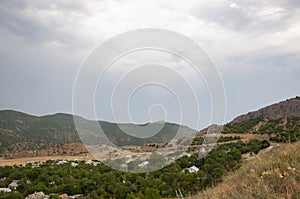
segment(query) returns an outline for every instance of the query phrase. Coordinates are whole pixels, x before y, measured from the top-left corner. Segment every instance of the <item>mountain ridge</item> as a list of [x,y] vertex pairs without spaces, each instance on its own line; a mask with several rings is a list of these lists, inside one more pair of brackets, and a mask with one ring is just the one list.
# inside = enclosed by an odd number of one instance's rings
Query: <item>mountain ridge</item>
[[[131,143],[141,146],[150,143],[167,143],[172,139],[180,128],[182,134],[187,133],[192,135],[197,131],[185,126],[181,126],[174,123],[167,123],[161,131],[154,136],[146,139],[139,138],[134,136],[139,132],[135,127],[135,125],[142,128],[145,124],[115,123],[104,121],[98,121],[88,120],[79,116],[75,116],[75,118],[84,127],[84,134],[79,137],[74,121],[74,115],[66,113],[56,113],[48,115],[36,116],[18,111],[10,110],[2,110],[0,113],[0,148],[1,156],[14,152],[18,152],[26,150],[35,150],[52,146],[59,147],[59,145],[84,142],[92,145],[99,143],[105,140],[105,136],[96,134],[100,125],[105,132],[110,132],[106,136],[112,142],[119,146],[134,145]],[[230,122],[224,125],[223,133],[233,134],[237,133],[270,134],[270,140],[281,142],[297,140],[298,138],[300,123],[300,97],[296,97],[277,103],[273,104],[237,117]],[[129,136],[120,128],[127,127],[133,132]],[[197,135],[203,136],[208,128],[200,131]],[[150,123],[150,129],[155,127],[161,123]],[[75,155],[72,153],[66,155]]]
[[[78,143],[83,143],[88,145],[107,144],[108,140],[118,146],[134,145],[141,146],[150,143],[168,143],[177,133],[182,134],[187,133],[191,135],[196,131],[185,126],[181,126],[173,123],[165,123],[157,133],[151,137],[142,138],[133,136],[139,133],[138,129],[132,124],[120,124],[103,121],[97,121],[87,120],[78,116],[74,116],[70,114],[58,113],[50,115],[39,116],[35,116],[20,112],[11,110],[0,111],[0,151],[2,157],[14,153],[49,148],[65,148],[59,145]],[[146,133],[161,126],[161,123],[149,123],[149,129]],[[60,153],[67,153],[67,155],[72,155],[77,154],[76,152],[72,153],[68,150],[64,150]],[[130,129],[129,130],[132,134],[125,133],[122,128]],[[105,134],[104,135],[99,132],[99,125],[100,125]],[[74,118],[78,122],[75,127]],[[49,149],[52,154],[53,149]],[[63,155],[59,153],[54,155]],[[82,153],[81,149],[78,153]]]
[[248,112],[247,114],[243,114],[235,118],[230,122],[228,123],[235,123],[247,120],[256,118],[260,116],[266,117],[270,119],[277,119],[287,117],[300,117],[300,97],[296,96],[297,97],[292,98],[276,103],[266,106],[255,111]]

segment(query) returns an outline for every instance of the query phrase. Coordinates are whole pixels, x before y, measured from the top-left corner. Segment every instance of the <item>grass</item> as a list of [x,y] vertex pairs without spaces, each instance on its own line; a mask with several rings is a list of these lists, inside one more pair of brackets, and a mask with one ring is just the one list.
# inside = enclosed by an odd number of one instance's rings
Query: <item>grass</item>
[[217,198],[240,199],[246,199],[250,198],[261,199],[276,199],[280,198],[295,199],[300,198],[300,142],[290,144],[285,144],[264,153],[260,153],[255,160],[247,162],[233,173],[231,173],[224,178],[222,183],[212,188],[206,190],[193,198],[215,199]]

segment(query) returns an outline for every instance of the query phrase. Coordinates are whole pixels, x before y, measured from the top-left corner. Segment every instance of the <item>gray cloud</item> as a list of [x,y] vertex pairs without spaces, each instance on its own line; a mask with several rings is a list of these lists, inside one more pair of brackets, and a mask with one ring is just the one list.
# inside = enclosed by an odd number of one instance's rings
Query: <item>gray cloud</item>
[[36,44],[48,42],[56,42],[67,45],[70,45],[76,48],[80,43],[73,32],[69,32],[64,30],[64,26],[68,24],[71,17],[72,13],[79,13],[86,14],[86,11],[84,5],[78,1],[40,1],[5,0],[0,2],[0,26],[8,31],[13,34],[23,39],[31,44]]
[[[206,1],[191,0],[184,3],[178,0],[160,2],[134,0],[118,1],[112,0],[90,1],[69,0],[65,1],[1,0],[0,5],[0,86],[1,93],[0,109],[16,109],[35,114],[46,114],[56,112],[71,112],[72,92],[77,70],[84,59],[96,45],[121,32],[145,27],[164,28],[176,31],[190,37],[204,46],[219,68],[224,80],[227,92],[228,102],[228,120],[241,113],[247,112],[267,104],[300,94],[299,86],[300,36],[300,0],[273,0],[253,1],[249,0],[239,1],[220,0]],[[204,106],[210,102],[205,98],[202,105],[205,110],[203,115],[209,115],[209,107]],[[110,114],[104,114],[101,119],[111,120]],[[132,114],[142,118],[143,113],[135,112]],[[199,93],[207,96],[207,92]],[[182,68],[178,62],[178,68]]]
[[289,0],[285,1],[279,0],[277,1],[235,1],[237,2],[229,1],[212,1],[212,3],[207,3],[205,6],[201,5],[192,9],[191,14],[197,18],[215,23],[225,28],[235,31],[239,32],[244,31],[249,34],[254,33],[258,33],[274,31],[286,30],[295,19],[291,19],[299,12],[300,3],[296,0]]

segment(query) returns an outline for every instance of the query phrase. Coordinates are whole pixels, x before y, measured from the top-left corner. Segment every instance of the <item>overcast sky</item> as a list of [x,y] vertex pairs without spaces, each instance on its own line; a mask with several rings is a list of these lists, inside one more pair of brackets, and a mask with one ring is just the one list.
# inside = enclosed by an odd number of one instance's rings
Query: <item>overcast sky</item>
[[[36,0],[0,0],[0,6],[0,109],[13,109],[37,115],[42,115],[60,112],[72,113],[72,92],[77,72],[83,62],[97,45],[114,36],[123,32],[143,28],[162,28],[175,31],[191,38],[205,49],[218,68],[223,79],[227,97],[227,109],[226,122],[239,115],[259,108],[300,94],[300,0],[249,0],[245,1],[223,0],[212,0],[206,1],[192,0],[186,1],[172,0],[168,1],[110,0],[81,1],[77,0],[52,1]],[[136,107],[132,113],[135,122],[147,122],[146,113],[143,109],[144,105],[150,103],[149,97],[141,91],[131,105]],[[113,120],[109,108],[100,99],[97,107],[102,110],[99,119],[108,120]],[[166,103],[170,110],[177,105],[175,101],[167,98]],[[168,120],[177,122],[176,111],[170,113]],[[205,99],[202,104],[205,115],[210,103]],[[203,126],[209,123],[208,118]]]

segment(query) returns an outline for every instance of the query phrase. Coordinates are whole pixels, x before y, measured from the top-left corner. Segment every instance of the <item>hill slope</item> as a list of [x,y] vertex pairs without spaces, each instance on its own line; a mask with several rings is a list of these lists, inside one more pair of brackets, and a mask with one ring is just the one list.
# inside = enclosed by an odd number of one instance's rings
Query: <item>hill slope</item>
[[230,174],[225,177],[222,183],[213,188],[208,189],[202,193],[193,198],[206,199],[212,199],[227,198],[233,199],[248,198],[263,199],[267,198],[271,199],[284,198],[300,198],[300,141],[293,144],[285,144],[270,151],[264,153],[260,153],[255,160],[246,163],[233,173]]
[[63,114],[57,114],[48,116],[38,117],[19,112],[8,110],[10,111],[0,111],[0,151],[12,151],[32,150],[47,144],[77,143],[81,141],[80,140],[72,122],[73,122],[73,118],[71,115]]
[[300,97],[294,97],[296,98],[288,99],[286,100],[278,103],[267,106],[256,111],[250,112],[246,114],[239,116],[232,121],[231,123],[236,123],[248,120],[254,119],[259,117],[268,118],[274,120],[287,117],[300,117]]
[[271,105],[253,112],[240,116],[236,118],[231,122],[225,125],[223,132],[225,134],[233,133],[238,134],[248,133],[259,134],[268,134],[271,141],[282,142],[292,142],[296,141],[300,139],[300,97],[295,98],[291,99]]
[[[104,132],[107,132],[107,138],[118,146],[133,145],[143,145],[147,143],[164,143],[170,141],[176,134],[179,129],[181,134],[193,134],[195,131],[187,127],[178,125],[177,124],[167,123],[164,126],[155,136],[147,138],[138,138],[131,135],[140,133],[133,124],[119,124],[100,121],[90,121],[76,116],[76,120],[81,123],[80,139],[74,123],[73,116],[68,114],[56,114],[39,117],[23,113],[10,110],[3,111],[0,111],[0,150],[2,157],[6,154],[25,151],[23,150],[40,150],[48,147],[63,148],[61,145],[76,143],[81,143],[81,139],[84,140],[85,144],[94,145],[106,143],[103,135],[98,132],[99,123]],[[120,126],[125,127],[133,134],[130,135],[125,133],[119,128]],[[161,125],[157,123],[149,124],[150,128],[155,128]],[[63,150],[66,152],[69,150],[65,149]]]

